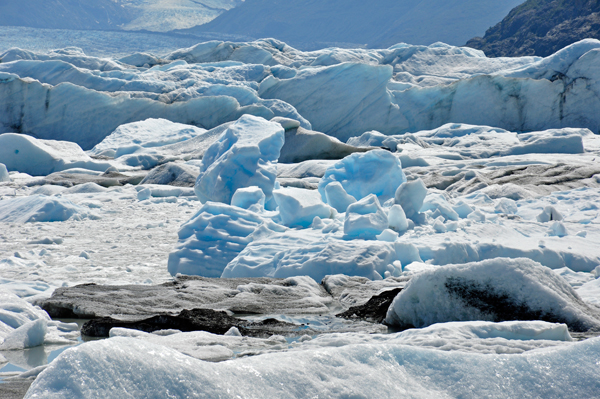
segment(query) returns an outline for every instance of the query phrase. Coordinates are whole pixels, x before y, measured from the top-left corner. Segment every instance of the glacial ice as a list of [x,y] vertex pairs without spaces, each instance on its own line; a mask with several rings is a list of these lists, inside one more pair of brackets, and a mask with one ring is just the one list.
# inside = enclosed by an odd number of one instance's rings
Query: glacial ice
[[314,232],[290,230],[282,234],[274,235],[261,240],[253,241],[234,259],[227,266],[223,272],[222,277],[255,277],[264,276],[282,278],[307,275],[316,281],[321,281],[325,276],[335,274],[345,274],[351,276],[361,276],[380,281],[387,272],[395,276],[401,275],[401,268],[397,248],[394,243],[372,240],[368,241],[358,240],[345,240],[335,237],[324,241],[322,235],[310,229]]
[[281,336],[275,336],[265,339],[240,336],[238,328],[232,327],[231,332],[220,335],[202,332],[158,331],[151,333],[115,327],[110,332],[110,337],[130,337],[170,348],[200,360],[215,361],[234,359],[243,356],[285,351],[294,351],[332,347],[338,347],[355,344],[377,344],[390,343],[429,348],[444,351],[455,351],[488,354],[520,354],[534,349],[560,346],[573,341],[565,325],[538,321],[525,322],[519,321],[497,323],[478,321],[476,322],[453,322],[433,325],[422,329],[410,329],[400,333],[388,334],[371,334],[350,332],[325,334],[309,339],[301,339],[290,344]]
[[[86,150],[96,145],[119,126],[125,123],[152,118],[164,118],[175,122],[200,125],[206,128],[211,128],[236,119],[243,114],[255,114],[269,119],[277,115],[291,117],[298,120],[305,121],[292,107],[277,100],[264,100],[266,105],[250,104],[241,106],[236,97],[221,93],[224,90],[198,94],[193,98],[185,96],[179,101],[172,102],[167,98],[162,98],[157,94],[152,93],[145,97],[134,96],[129,92],[113,95],[67,82],[52,87],[33,80],[24,80],[12,73],[0,72],[0,96],[5,111],[0,116],[0,132],[10,132],[35,133],[38,138],[74,141]],[[95,120],[103,120],[102,124],[90,123]],[[25,93],[29,93],[30,97],[25,97]],[[86,118],[79,117],[86,114]]]
[[148,148],[159,147],[188,140],[200,135],[206,132],[206,130],[193,126],[175,123],[165,119],[146,119],[148,120],[124,124],[120,126],[107,136],[90,151],[91,154],[98,155],[103,155],[117,158],[120,156],[132,153],[141,148]]
[[600,279],[596,278],[596,279],[590,281],[582,285],[578,288],[576,290],[578,294],[583,300],[587,302],[595,305],[600,307]]
[[5,351],[10,351],[21,350],[33,347],[39,346],[45,343],[50,344],[71,344],[78,335],[76,325],[51,320],[47,313],[38,307],[31,304],[15,295],[5,292],[0,292],[0,350]]
[[0,202],[0,221],[16,223],[49,222],[56,222],[65,221],[71,218],[97,217],[94,213],[83,207],[75,204],[66,198],[50,197],[43,195],[32,195],[32,196],[12,198],[4,200]]
[[[53,292],[79,285],[80,296],[55,300],[81,314],[131,315],[152,311],[167,313],[196,306],[264,316],[330,330],[334,311],[365,305],[371,297],[402,288],[389,310],[388,321],[401,326],[430,326],[391,334],[346,333],[266,339],[168,331],[153,335],[115,328],[107,342],[85,344],[66,352],[40,375],[28,395],[55,389],[57,397],[81,394],[70,374],[88,379],[100,396],[124,387],[135,394],[193,392],[246,395],[259,389],[262,396],[350,395],[412,396],[594,396],[596,339],[574,344],[567,332],[599,327],[598,253],[600,180],[597,97],[599,42],[582,41],[551,57],[487,58],[480,51],[443,45],[419,46],[400,44],[388,49],[328,49],[303,53],[271,38],[249,43],[211,42],[159,56],[102,59],[71,48],[43,54],[11,49],[0,58],[0,141],[27,146],[21,163],[14,161],[14,148],[0,145],[0,162],[8,167],[0,187],[0,289],[39,304]],[[13,347],[72,343],[78,334],[75,327],[49,320],[41,314],[0,330]],[[82,356],[93,366],[73,370]],[[229,362],[208,366],[192,358]],[[154,386],[143,372],[161,376]],[[169,374],[187,377],[173,386]],[[263,373],[260,381],[247,367]]]
[[346,193],[359,200],[370,194],[374,194],[379,198],[380,202],[384,202],[393,197],[396,190],[402,183],[406,182],[406,177],[402,170],[402,166],[398,158],[386,150],[374,150],[364,153],[357,153],[349,155],[326,170],[324,175],[319,183],[319,191],[323,200],[327,200],[326,187],[333,182],[337,182],[341,184]]
[[290,227],[301,227],[305,228],[312,224],[314,218],[328,219],[335,215],[331,207],[322,202],[320,194],[313,190],[308,190],[291,187],[288,188],[283,188],[273,191],[273,195],[279,211],[279,215],[284,225]]
[[10,133],[0,134],[0,159],[9,171],[17,171],[36,176],[45,176],[55,172],[75,168],[83,168],[103,172],[112,165],[107,162],[96,161],[91,158],[76,144],[68,141],[42,140],[27,135]]
[[469,322],[455,322],[441,323],[418,329],[409,329],[399,333],[389,334],[358,334],[354,333],[342,334],[336,333],[319,336],[302,344],[299,348],[312,348],[340,346],[361,343],[390,343],[431,348],[443,351],[455,351],[488,354],[517,354],[540,348],[558,346],[573,341],[565,324],[551,323],[540,321],[514,321],[497,323],[482,321],[473,321]]
[[211,201],[217,201],[229,204],[233,195],[237,189],[252,186],[260,187],[266,198],[266,207],[273,208],[272,196],[276,175],[276,163],[279,157],[280,150],[284,143],[284,131],[281,125],[253,116],[242,116],[238,121],[230,125],[217,141],[211,145],[204,155],[195,187],[195,191],[198,197],[202,202]]
[[[510,69],[501,71],[479,70],[480,75],[465,76],[451,84],[426,87],[395,87],[396,82],[392,80],[395,70],[385,65],[377,65],[369,64],[346,63],[324,67],[309,68],[299,71],[294,78],[280,79],[271,76],[262,82],[259,92],[262,97],[281,99],[295,106],[301,114],[310,120],[314,128],[344,140],[370,130],[376,130],[385,134],[394,134],[429,129],[451,122],[458,122],[494,126],[517,131],[567,127],[586,127],[596,132],[599,128],[598,121],[593,120],[593,108],[597,101],[592,89],[584,84],[574,84],[572,91],[565,91],[567,85],[593,77],[591,64],[572,72],[573,76],[567,72],[567,79],[552,82],[544,79],[530,80],[510,77]],[[555,73],[552,65],[543,63],[535,64],[538,60],[531,58],[530,62],[537,66],[540,73]],[[579,42],[572,46],[587,54],[590,42]],[[333,118],[328,108],[321,105],[333,103],[337,105]],[[567,101],[578,106],[567,105],[568,113],[559,105],[565,101],[563,94]],[[518,97],[520,101],[518,106],[511,104],[510,98]],[[586,99],[585,106],[580,106],[582,97]],[[348,81],[361,83],[348,85]],[[407,62],[410,71],[410,58]]]
[[283,163],[296,163],[312,159],[339,159],[356,152],[365,152],[369,150],[352,146],[342,142],[336,138],[332,137],[320,132],[310,131],[299,126],[293,129],[286,129],[285,136],[285,143],[281,151],[279,161]]
[[325,186],[325,199],[327,203],[341,213],[346,212],[348,206],[356,202],[356,198],[355,198],[347,193],[341,183],[337,181],[333,181]]
[[119,63],[109,58],[102,58],[86,55],[81,48],[74,47],[62,48],[64,49],[51,50],[45,53],[41,53],[17,48],[10,49],[1,55],[2,62],[5,63],[24,60],[43,61],[62,61],[78,68],[92,70],[99,70],[105,72],[125,69]]
[[394,202],[402,208],[406,217],[414,221],[417,219],[423,205],[423,202],[427,194],[427,188],[421,179],[417,179],[413,181],[405,182],[398,187],[394,195]]
[[389,210],[388,217],[389,227],[393,230],[399,233],[404,233],[409,228],[409,224],[407,220],[406,215],[402,207],[398,204],[394,204]]
[[563,220],[563,216],[552,206],[546,206],[543,210],[536,218],[538,222],[547,223],[545,222],[555,221],[559,221]]
[[453,208],[446,199],[443,194],[433,193],[435,192],[429,192],[425,198],[419,212],[432,211],[432,217],[436,218],[441,215],[445,220],[456,221],[459,219],[459,215]]
[[4,337],[4,341],[0,346],[0,350],[12,350],[25,349],[42,345],[44,341],[48,328],[47,327],[47,319],[37,319],[37,320],[26,323],[20,326],[8,335]]
[[10,176],[5,164],[0,163],[0,183],[7,182],[11,181]]
[[231,201],[231,205],[239,207],[245,209],[249,209],[251,206],[256,205],[258,206],[258,210],[264,209],[265,201],[265,195],[261,188],[257,186],[252,186],[248,187],[243,187],[236,190],[232,197]]
[[[574,154],[583,153],[586,145],[590,145],[589,138],[595,135],[588,129],[568,128],[520,133],[512,132],[499,128],[461,123],[448,123],[434,129],[399,135],[384,135],[378,132],[367,132],[358,137],[349,138],[348,142],[361,146],[377,145],[389,148],[393,151],[401,150],[408,144],[416,144],[420,146],[439,146],[444,148],[448,153],[455,154],[463,158],[483,158],[527,154],[543,153]],[[414,154],[412,158],[407,155],[401,158],[404,166],[427,166],[426,161]]]
[[195,165],[171,162],[169,163],[163,164],[153,169],[140,183],[141,185],[150,184],[168,185],[179,186],[192,187],[194,186],[199,173],[199,168]]
[[422,327],[441,322],[476,320],[503,321],[519,319],[523,320],[540,319],[549,321],[566,323],[573,330],[585,331],[600,326],[600,313],[584,303],[566,281],[548,269],[528,259],[508,259],[498,258],[481,262],[447,266],[431,271],[426,271],[415,276],[394,300],[388,311],[386,321],[391,325]]
[[[105,340],[87,343],[76,348],[67,350],[39,375],[26,395],[27,399],[41,396],[64,399],[80,397],[82,393],[108,396],[126,392],[137,397],[184,396],[192,392],[210,396],[233,397],[257,394],[267,397],[304,397],[312,395],[340,396],[365,395],[380,397],[406,396],[423,398],[468,396],[519,397],[530,395],[557,398],[568,396],[594,397],[598,388],[595,377],[597,370],[596,359],[600,355],[598,338],[554,348],[514,355],[485,355],[455,352],[450,356],[447,352],[390,343],[368,343],[267,354],[214,364],[197,360],[166,347],[134,338],[115,337]],[[84,392],[78,381],[87,381]],[[151,374],[153,379],[143,378]],[[498,385],[505,387],[499,392]]]
[[344,225],[344,237],[353,238],[372,239],[383,232],[389,225],[387,216],[382,208],[376,195],[371,194],[348,206],[345,216]]
[[[593,39],[570,45],[570,56],[563,59],[563,66],[557,67],[551,56],[544,60],[534,57],[507,59],[489,59],[476,50],[441,45],[421,46],[398,45],[385,50],[351,50],[327,49],[314,52],[302,52],[271,39],[247,43],[211,42],[173,52],[165,57],[173,63],[137,70],[114,61],[86,56],[79,50],[57,51],[46,55],[20,50],[10,50],[2,55],[2,89],[0,98],[7,111],[1,121],[3,132],[35,133],[40,138],[64,139],[76,142],[85,149],[93,147],[120,125],[153,117],[211,128],[249,113],[270,119],[275,116],[288,117],[299,121],[304,129],[312,128],[344,140],[371,130],[392,134],[436,128],[444,123],[457,122],[493,126],[515,131],[569,127],[586,127],[597,133],[599,124],[592,113],[597,101],[593,87],[580,83],[594,78],[593,60],[599,45]],[[550,82],[550,77],[565,71],[565,79]],[[47,121],[49,117],[61,129],[50,130]],[[104,122],[101,127],[87,122],[101,118]],[[538,72],[518,77],[527,68]],[[520,97],[519,105],[512,105],[510,98]],[[333,114],[327,104],[337,104]],[[83,114],[89,116],[84,122],[77,117]],[[30,93],[28,98],[11,93]],[[26,81],[29,76],[38,81]]]
[[174,276],[178,273],[211,277],[220,277],[227,264],[232,260],[250,243],[257,237],[272,234],[272,229],[283,231],[285,227],[276,225],[252,211],[229,205],[210,201],[205,203],[191,219],[182,225],[178,233],[179,242],[174,251],[170,253],[168,263],[169,273]]

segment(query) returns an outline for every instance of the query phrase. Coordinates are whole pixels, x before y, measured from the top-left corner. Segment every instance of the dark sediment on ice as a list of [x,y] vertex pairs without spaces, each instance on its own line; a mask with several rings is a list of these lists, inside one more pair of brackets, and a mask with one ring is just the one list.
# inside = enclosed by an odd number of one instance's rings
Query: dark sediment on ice
[[358,306],[354,306],[344,312],[337,314],[337,317],[340,317],[353,320],[361,320],[376,323],[382,323],[386,316],[389,307],[396,296],[401,292],[402,288],[395,288],[397,289],[388,290],[374,296],[365,304]]
[[[347,321],[332,324],[331,330],[380,331],[372,323],[381,323],[394,296],[409,279],[391,278],[380,281],[371,281],[363,277],[339,276],[327,277],[319,284],[308,277],[285,279],[263,278],[212,278],[180,276],[174,281],[155,286],[136,285],[110,286],[87,284],[71,287],[58,288],[50,298],[37,302],[52,318],[69,318],[92,319],[83,326],[82,334],[93,337],[106,337],[112,327],[130,328],[149,332],[167,329],[186,331],[195,331],[199,330],[222,334],[232,327],[237,327],[243,335],[255,336],[284,335],[298,335],[300,330],[305,334],[311,332],[309,325],[285,323],[269,317],[276,315],[305,315],[335,319],[334,314],[353,306],[360,306],[354,317],[344,317]],[[268,318],[261,321],[249,321],[236,317],[236,315],[254,315]]]
[[33,381],[32,379],[14,379],[16,380],[11,380],[0,383],[0,399],[20,399],[24,397],[26,393]]
[[268,319],[258,322],[250,322],[230,316],[225,312],[206,309],[194,309],[190,310],[184,310],[175,316],[164,314],[136,321],[125,321],[107,317],[91,320],[85,323],[81,330],[81,334],[92,337],[108,337],[111,328],[119,327],[149,332],[172,329],[184,332],[197,331],[204,331],[216,334],[225,334],[230,328],[235,327],[245,336],[262,337],[268,337],[274,334],[284,334],[292,332],[300,326],[272,319]]

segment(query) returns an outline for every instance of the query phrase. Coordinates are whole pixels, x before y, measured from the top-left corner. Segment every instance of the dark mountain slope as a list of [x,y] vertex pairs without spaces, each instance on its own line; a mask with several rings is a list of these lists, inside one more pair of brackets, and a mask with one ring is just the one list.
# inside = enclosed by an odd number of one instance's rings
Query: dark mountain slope
[[483,50],[489,56],[521,56],[528,55],[547,56],[572,43],[587,38],[593,38],[600,39],[600,0],[529,0],[512,10],[505,19],[488,30],[483,38],[477,37],[468,41],[467,46]]
[[430,44],[437,41],[458,45],[462,44],[477,32],[481,32],[502,18],[515,5],[520,4],[522,0],[377,0],[370,1],[357,0],[246,0],[243,4],[222,14],[207,24],[190,29],[186,33],[213,33],[237,35],[252,38],[272,37],[302,48],[321,47],[328,44],[343,43],[366,45],[370,47],[387,47],[402,41],[414,44]]
[[120,25],[130,20],[129,10],[111,0],[0,0],[0,25],[7,26],[25,26],[39,28],[70,29],[99,29],[106,30],[119,29]]

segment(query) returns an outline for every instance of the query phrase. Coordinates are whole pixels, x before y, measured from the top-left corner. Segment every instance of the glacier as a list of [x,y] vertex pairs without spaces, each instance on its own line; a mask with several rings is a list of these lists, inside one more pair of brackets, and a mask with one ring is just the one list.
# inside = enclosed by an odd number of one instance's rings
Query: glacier
[[[594,81],[594,58],[600,43],[590,38],[574,44],[541,62],[537,57],[526,57],[506,60],[486,58],[480,51],[439,44],[428,46],[398,45],[386,50],[352,50],[328,49],[304,53],[272,39],[247,43],[211,42],[172,52],[162,58],[164,64],[148,68],[131,66],[115,61],[86,56],[79,50],[43,54],[13,49],[0,54],[2,78],[0,100],[4,110],[0,125],[3,132],[34,133],[39,138],[70,139],[88,150],[121,124],[158,117],[209,129],[247,113],[269,119],[275,116],[291,117],[302,122],[305,126],[344,140],[373,129],[388,134],[426,130],[451,122],[493,126],[515,131],[570,127],[585,127],[598,133],[600,125],[593,111],[597,106],[597,89],[583,82]],[[92,119],[110,114],[100,128],[82,121],[80,113]],[[335,114],[322,105],[336,103]],[[25,92],[31,93],[31,99],[23,97]]]
[[[548,57],[488,58],[479,51],[437,43],[429,46],[396,45],[386,49],[329,49],[302,52],[272,38],[248,42],[211,41],[158,54],[138,53],[95,56],[76,48],[42,51],[12,48],[0,54],[0,382],[15,379],[32,383],[26,397],[132,396],[195,395],[304,397],[307,393],[363,397],[397,396],[403,392],[410,397],[595,396],[600,294],[600,165],[597,59],[600,41],[584,39]],[[241,320],[224,335],[201,331],[172,328],[127,329],[117,324],[176,318],[194,310]],[[80,325],[58,321],[73,318],[108,323],[105,340],[86,343]]]

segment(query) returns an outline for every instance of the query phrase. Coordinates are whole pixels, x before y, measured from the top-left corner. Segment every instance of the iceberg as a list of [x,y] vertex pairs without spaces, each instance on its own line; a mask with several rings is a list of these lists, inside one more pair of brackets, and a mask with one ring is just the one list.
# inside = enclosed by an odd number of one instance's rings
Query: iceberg
[[182,225],[178,233],[179,241],[174,250],[169,254],[168,265],[168,272],[174,276],[178,274],[197,275],[208,277],[220,277],[228,263],[232,260],[250,243],[256,238],[271,234],[275,231],[284,231],[285,227],[279,226],[255,213],[238,207],[209,201],[205,203],[191,219]]
[[327,201],[326,187],[333,182],[339,182],[346,193],[359,200],[370,194],[375,194],[382,203],[393,197],[397,189],[406,179],[400,160],[390,152],[383,150],[375,150],[365,153],[359,153],[351,154],[327,169],[318,186],[319,192],[323,200]]
[[281,151],[279,161],[283,163],[296,163],[313,159],[341,159],[353,153],[369,151],[372,148],[361,148],[352,146],[342,142],[336,138],[322,133],[308,130],[299,126],[292,129],[286,129],[285,136],[285,143]]
[[318,192],[304,189],[290,187],[288,188],[283,188],[273,191],[273,195],[278,207],[280,217],[284,225],[290,227],[300,227],[305,228],[311,225],[315,218],[328,219],[335,215],[331,207],[321,201],[321,197]]
[[394,204],[389,210],[388,215],[389,227],[394,231],[401,233],[405,232],[409,228],[409,224],[405,213],[402,207],[398,204]]
[[344,225],[344,237],[353,238],[372,239],[388,228],[388,217],[381,206],[377,198],[374,194],[370,194],[359,201],[349,205],[346,211]]
[[251,186],[237,189],[232,197],[231,201],[231,205],[239,207],[245,209],[249,209],[253,206],[258,206],[258,210],[264,209],[265,201],[265,196],[263,191],[257,186]]
[[25,197],[20,197],[8,199],[0,201],[0,221],[4,222],[19,223],[50,222],[59,222],[71,219],[90,218],[96,218],[98,217],[87,208],[77,205],[65,198],[53,197],[38,194]]
[[4,341],[0,345],[0,350],[14,350],[31,348],[42,345],[44,342],[45,336],[48,330],[46,319],[41,318],[22,325],[8,335],[4,337]]
[[47,313],[38,307],[33,305],[13,294],[5,292],[0,292],[0,351],[14,351],[26,349],[46,344],[71,344],[79,334],[73,331],[78,329],[76,324],[65,323],[51,320]]
[[281,125],[253,116],[242,116],[238,121],[228,126],[219,139],[211,145],[204,155],[195,187],[196,194],[202,202],[215,201],[230,204],[233,195],[237,189],[245,187],[254,186],[261,188],[266,198],[266,207],[273,208],[272,198],[276,175],[276,163],[279,157],[280,150],[284,143],[284,130]]
[[140,183],[140,185],[150,184],[169,185],[187,187],[192,187],[194,186],[199,173],[199,169],[197,166],[181,163],[170,162],[159,166],[153,169]]
[[549,269],[532,260],[521,258],[513,259],[498,258],[479,262],[451,265],[421,273],[412,278],[403,291],[396,297],[388,310],[386,322],[392,325],[422,327],[441,322],[476,320],[498,321],[515,320],[541,320],[566,323],[573,331],[586,331],[600,326],[600,313],[584,303],[567,282]]
[[402,208],[406,217],[414,221],[418,218],[428,191],[427,188],[421,179],[416,179],[416,180],[405,182],[399,186],[394,195],[394,202]]
[[356,198],[348,194],[344,189],[341,183],[336,181],[333,181],[325,186],[325,192],[326,202],[331,206],[341,213],[346,212],[348,206],[356,202]]
[[269,277],[282,278],[307,275],[316,281],[320,281],[328,275],[341,274],[366,277],[373,280],[381,280],[387,272],[398,277],[402,272],[396,247],[394,243],[372,240],[345,240],[335,237],[324,240],[320,231],[310,230],[290,230],[282,234],[273,235],[264,239],[253,241],[234,259],[227,266],[223,272],[222,277]]
[[5,166],[9,171],[17,171],[36,176],[45,176],[58,171],[75,168],[83,168],[103,172],[110,167],[111,163],[92,160],[77,144],[67,141],[45,140],[37,139],[31,136],[12,133],[0,134],[0,158]]
[[195,126],[176,123],[163,119],[154,119],[150,118],[143,121],[135,122],[121,125],[90,150],[89,154],[117,157],[131,153],[141,148],[151,148],[164,146],[188,140],[198,136],[206,132],[206,130]]
[[9,173],[5,165],[1,163],[0,164],[0,183],[8,182],[11,181]]

